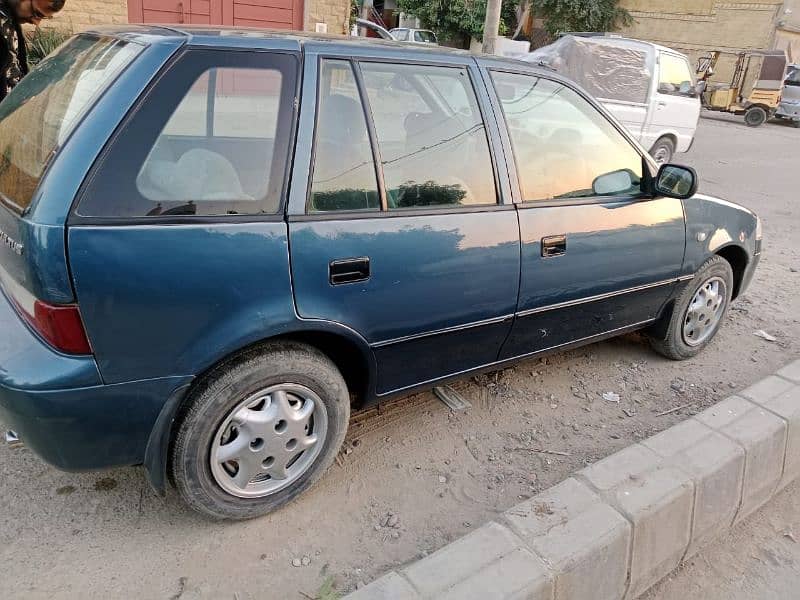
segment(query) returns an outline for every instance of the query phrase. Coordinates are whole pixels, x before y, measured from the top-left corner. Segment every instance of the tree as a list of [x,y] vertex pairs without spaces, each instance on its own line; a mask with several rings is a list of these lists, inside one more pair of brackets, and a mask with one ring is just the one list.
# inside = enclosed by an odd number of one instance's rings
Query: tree
[[536,16],[543,19],[545,27],[551,35],[572,31],[581,31],[596,32],[613,31],[633,23],[633,19],[627,10],[619,6],[619,0],[532,0],[533,9]]
[[[397,0],[398,10],[417,17],[424,26],[435,31],[439,37],[449,41],[463,44],[468,42],[471,37],[482,39],[487,4],[487,0]],[[512,32],[516,22],[515,12],[518,2],[511,0],[503,0],[499,31],[501,35]]]

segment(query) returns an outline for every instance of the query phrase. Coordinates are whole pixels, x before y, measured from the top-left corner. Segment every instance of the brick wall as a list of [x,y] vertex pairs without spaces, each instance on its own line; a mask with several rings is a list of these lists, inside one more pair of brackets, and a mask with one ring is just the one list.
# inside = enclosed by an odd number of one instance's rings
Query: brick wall
[[[695,64],[697,57],[711,50],[736,51],[743,49],[768,49],[774,47],[776,19],[783,10],[784,0],[761,0],[757,2],[733,0],[621,0],[620,4],[629,10],[635,21],[633,25],[623,31],[625,36],[656,42],[688,54]],[[735,56],[723,54],[717,66],[715,80],[722,81],[731,78]]]
[[349,28],[350,0],[305,0],[306,4],[306,8],[305,29],[309,31],[315,31],[315,23],[322,22],[327,24],[328,33],[335,34],[343,34],[347,33]]
[[124,23],[128,23],[127,0],[66,0],[64,9],[51,21],[45,24],[50,27],[56,27],[78,32],[95,26]]

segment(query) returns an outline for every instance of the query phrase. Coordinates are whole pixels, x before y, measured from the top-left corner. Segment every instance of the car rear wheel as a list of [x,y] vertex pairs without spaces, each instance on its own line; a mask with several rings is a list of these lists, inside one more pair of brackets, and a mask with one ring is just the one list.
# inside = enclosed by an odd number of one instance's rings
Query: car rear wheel
[[650,152],[651,155],[659,166],[670,162],[675,152],[675,145],[671,138],[663,137],[656,141]]
[[692,280],[674,304],[665,334],[657,337],[651,334],[650,339],[653,348],[662,355],[674,360],[681,360],[693,357],[709,344],[718,331],[723,321],[730,303],[733,286],[733,273],[730,265],[723,257],[715,256],[704,263]]
[[757,127],[765,123],[768,117],[766,110],[758,106],[754,106],[747,109],[744,116],[745,123],[751,127]]
[[344,439],[349,417],[349,394],[344,380],[332,361],[314,348],[294,342],[274,342],[249,352],[217,368],[196,389],[180,414],[171,451],[171,476],[181,498],[194,509],[216,518],[247,519],[268,513],[282,506],[310,487],[332,463]]

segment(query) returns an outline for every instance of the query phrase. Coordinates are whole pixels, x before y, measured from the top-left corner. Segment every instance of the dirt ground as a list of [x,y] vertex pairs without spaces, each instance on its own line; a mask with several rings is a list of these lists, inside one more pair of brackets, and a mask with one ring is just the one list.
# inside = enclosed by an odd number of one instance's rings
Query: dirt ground
[[[102,598],[134,595],[144,598],[314,599],[325,581],[344,593],[394,567],[428,554],[491,519],[500,511],[562,480],[570,472],[666,428],[767,375],[800,354],[800,211],[797,207],[799,130],[777,123],[750,130],[737,119],[702,119],[693,151],[675,159],[696,166],[702,178],[701,190],[754,208],[764,219],[764,257],[749,292],[733,305],[723,329],[707,352],[688,362],[674,363],[655,355],[641,337],[632,335],[541,359],[530,360],[505,371],[461,381],[454,386],[473,404],[467,412],[452,413],[429,392],[409,397],[354,417],[344,451],[322,482],[291,505],[273,515],[247,523],[214,523],[186,510],[172,494],[164,501],[151,494],[141,470],[131,468],[102,473],[70,474],[55,471],[26,450],[0,449],[0,562],[3,566],[3,594],[7,597],[46,598]],[[762,329],[777,338],[773,343],[753,334]],[[620,395],[619,403],[603,400],[606,391]]]

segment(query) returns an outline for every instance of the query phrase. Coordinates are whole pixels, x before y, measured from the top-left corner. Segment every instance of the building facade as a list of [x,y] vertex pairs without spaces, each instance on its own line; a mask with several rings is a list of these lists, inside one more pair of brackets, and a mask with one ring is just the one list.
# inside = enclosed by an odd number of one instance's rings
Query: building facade
[[620,4],[631,13],[634,23],[623,31],[624,35],[661,44],[686,53],[695,63],[699,57],[713,50],[720,50],[724,52],[717,65],[715,80],[720,81],[730,80],[738,51],[745,50],[773,49],[789,43],[779,33],[780,23],[790,17],[798,18],[800,10],[793,14],[791,5],[800,5],[800,0],[649,0],[621,0]]
[[800,0],[787,0],[781,13],[778,19],[776,32],[775,47],[779,49],[785,49],[791,61],[796,64],[800,64]]
[[245,26],[274,29],[317,30],[322,23],[329,33],[347,33],[350,11],[350,0],[66,0],[65,8],[49,25],[76,32],[99,26],[124,23],[157,23],[170,24],[177,23]]

